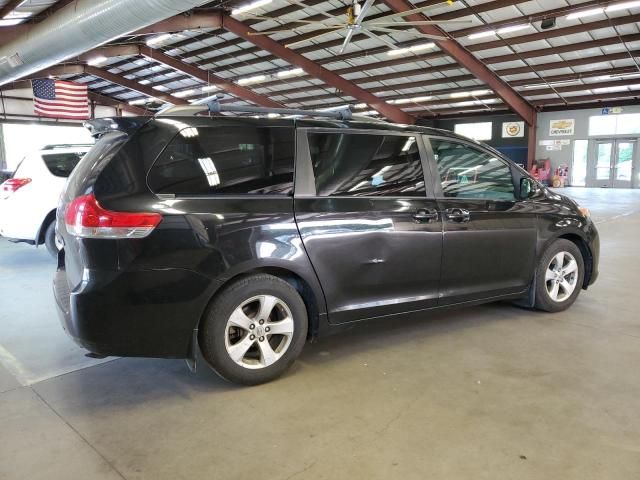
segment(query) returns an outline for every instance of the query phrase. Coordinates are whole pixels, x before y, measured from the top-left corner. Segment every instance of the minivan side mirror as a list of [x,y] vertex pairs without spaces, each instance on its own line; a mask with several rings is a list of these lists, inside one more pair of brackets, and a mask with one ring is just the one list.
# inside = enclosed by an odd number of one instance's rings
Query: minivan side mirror
[[527,177],[522,177],[520,180],[520,199],[526,199],[530,198],[537,192],[537,188],[535,182],[531,178]]

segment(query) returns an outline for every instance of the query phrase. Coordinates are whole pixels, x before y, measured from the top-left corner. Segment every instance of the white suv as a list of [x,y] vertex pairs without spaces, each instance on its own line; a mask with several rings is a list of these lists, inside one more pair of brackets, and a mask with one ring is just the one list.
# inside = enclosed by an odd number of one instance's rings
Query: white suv
[[0,235],[14,242],[24,242],[34,245],[45,244],[47,249],[53,256],[57,255],[58,249],[55,233],[55,218],[58,201],[70,173],[80,160],[91,147],[91,145],[53,145],[28,155],[21,161],[12,177],[0,185]]

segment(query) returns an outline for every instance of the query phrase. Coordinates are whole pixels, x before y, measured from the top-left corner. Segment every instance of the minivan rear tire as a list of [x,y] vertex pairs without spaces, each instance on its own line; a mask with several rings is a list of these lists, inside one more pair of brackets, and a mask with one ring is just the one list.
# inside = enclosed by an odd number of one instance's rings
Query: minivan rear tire
[[[585,270],[581,251],[576,244],[566,239],[557,239],[545,251],[541,258],[536,271],[536,287],[535,308],[547,312],[559,312],[568,309],[576,300],[583,286]],[[570,280],[568,284],[573,285],[573,289],[569,295],[562,295],[563,288],[561,283],[566,279]],[[573,260],[577,267],[574,275],[566,274]],[[554,282],[558,282],[561,286],[556,286],[556,299],[552,295]],[[557,259],[562,259],[565,266],[557,267],[559,263]],[[558,272],[554,280],[554,271]]]
[[[306,340],[308,328],[308,318],[306,306],[297,290],[285,280],[269,274],[255,274],[235,281],[218,294],[208,308],[201,323],[198,334],[200,348],[204,358],[216,373],[228,381],[245,385],[255,385],[271,381],[280,376],[289,369],[301,352]],[[269,334],[270,329],[277,330],[287,331],[287,335]],[[251,345],[239,359],[237,352],[242,351],[247,345]]]

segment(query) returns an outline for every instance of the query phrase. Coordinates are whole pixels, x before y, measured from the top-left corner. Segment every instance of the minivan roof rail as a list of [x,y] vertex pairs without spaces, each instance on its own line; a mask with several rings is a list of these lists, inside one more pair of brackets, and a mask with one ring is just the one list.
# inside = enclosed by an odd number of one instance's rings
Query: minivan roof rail
[[225,105],[220,103],[218,98],[215,98],[205,104],[196,104],[170,107],[158,113],[157,116],[193,116],[205,112],[216,113],[227,112],[269,114],[275,114],[291,116],[308,116],[332,118],[342,120],[349,120],[354,116],[347,105],[343,108],[330,111],[317,111],[298,109],[261,107],[234,105]]
[[51,150],[59,148],[63,148],[84,147],[92,147],[93,145],[94,144],[89,144],[82,143],[78,144],[56,144],[46,145],[40,150]]
[[356,119],[369,121],[384,122],[384,120],[363,116],[354,115],[348,105],[341,108],[329,111],[263,107],[232,105],[225,105],[220,103],[221,97],[209,97],[207,102],[196,103],[189,105],[182,105],[169,107],[156,114],[156,116],[194,116],[204,112],[215,113],[227,112],[269,114],[276,114],[285,116],[296,117],[300,116],[309,117],[318,117],[331,118],[341,120],[349,120]]

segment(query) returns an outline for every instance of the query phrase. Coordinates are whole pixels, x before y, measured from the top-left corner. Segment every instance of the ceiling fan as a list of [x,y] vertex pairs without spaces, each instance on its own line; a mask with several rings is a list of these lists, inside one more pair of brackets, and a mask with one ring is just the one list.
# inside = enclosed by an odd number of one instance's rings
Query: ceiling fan
[[[304,39],[291,42],[286,44],[287,49],[308,41],[317,39],[332,33],[345,33],[345,38],[338,54],[344,53],[351,42],[354,34],[361,33],[381,42],[393,49],[401,48],[381,35],[404,33],[412,36],[434,40],[446,40],[445,36],[427,34],[413,30],[398,30],[392,27],[450,24],[472,24],[473,20],[404,21],[403,17],[422,12],[435,6],[431,5],[391,14],[370,20],[364,20],[375,0],[364,0],[363,4],[358,0],[352,0],[352,4],[346,9],[346,21],[342,21],[338,18],[327,13],[319,11],[312,7],[305,7],[327,17],[327,20],[312,20],[289,19],[285,17],[272,17],[243,13],[238,14],[258,20],[288,20],[294,23],[302,23],[303,25],[296,27],[269,30],[249,33],[251,35],[267,35],[285,32],[299,33],[306,31],[323,30],[316,35]],[[440,3],[453,4],[455,0],[447,0]]]

